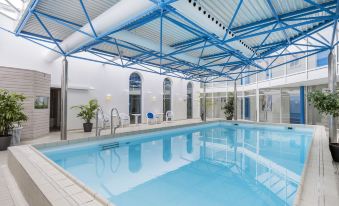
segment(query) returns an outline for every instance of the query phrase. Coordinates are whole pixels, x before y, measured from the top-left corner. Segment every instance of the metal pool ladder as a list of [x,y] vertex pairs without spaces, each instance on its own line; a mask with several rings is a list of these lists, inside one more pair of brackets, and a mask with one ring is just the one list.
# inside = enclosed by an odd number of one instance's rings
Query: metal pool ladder
[[[116,129],[120,127],[121,125],[121,121],[118,109],[116,108],[112,108],[111,111],[111,128],[110,126],[111,130],[111,134],[115,135],[116,131]],[[118,120],[118,124],[116,126],[112,123],[114,123],[114,112],[115,110]]]
[[[107,120],[106,122],[105,118],[104,113],[101,107],[99,107],[96,112],[96,136],[100,136],[102,129],[103,131],[106,127]],[[99,113],[101,114],[103,123],[103,127],[99,128]]]

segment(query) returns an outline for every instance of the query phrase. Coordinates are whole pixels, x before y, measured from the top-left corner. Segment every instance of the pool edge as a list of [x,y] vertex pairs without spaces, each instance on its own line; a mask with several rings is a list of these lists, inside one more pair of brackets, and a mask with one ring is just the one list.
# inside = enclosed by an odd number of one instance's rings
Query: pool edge
[[[278,124],[266,123],[269,125],[287,126],[298,127],[313,128],[313,136],[310,148],[301,177],[300,185],[298,188],[293,205],[310,205],[309,202],[318,202],[325,197],[323,197],[324,193],[320,192],[317,194],[313,194],[305,193],[305,188],[314,187],[319,191],[323,189],[322,185],[316,184],[319,182],[323,182],[321,174],[317,175],[317,181],[306,181],[306,175],[316,173],[324,162],[321,155],[329,155],[328,153],[324,154],[324,140],[326,136],[325,126],[302,125],[284,124],[276,123]],[[51,143],[47,143],[14,147],[9,149],[9,153],[8,162],[10,170],[13,163],[13,158],[19,158],[23,161],[31,161],[27,158],[19,157],[16,150],[27,149],[31,150],[36,155],[52,166],[76,185],[82,188],[84,192],[90,194],[94,199],[100,203],[99,205],[113,205],[104,198],[94,192],[56,164],[50,160],[37,149],[51,146],[62,145],[73,143],[91,141],[112,138],[109,134],[101,137],[92,137],[73,140],[59,141]],[[144,133],[172,128],[178,128],[203,124],[205,124],[204,122],[203,122],[171,126],[164,128],[156,128],[148,130],[143,130],[142,133]],[[214,121],[210,121],[207,123],[220,122],[255,124],[266,125],[266,124],[260,123],[241,121],[229,121],[218,120]],[[134,134],[140,134],[141,131],[132,131],[134,132],[122,133],[116,136],[116,138],[125,138]],[[13,175],[17,181],[20,181],[20,174],[16,174],[12,171]],[[22,165],[22,169],[27,170],[23,164]],[[39,188],[41,192],[44,188]],[[313,167],[309,167],[311,163]],[[20,187],[21,190],[26,189]],[[314,164],[317,164],[316,168]]]

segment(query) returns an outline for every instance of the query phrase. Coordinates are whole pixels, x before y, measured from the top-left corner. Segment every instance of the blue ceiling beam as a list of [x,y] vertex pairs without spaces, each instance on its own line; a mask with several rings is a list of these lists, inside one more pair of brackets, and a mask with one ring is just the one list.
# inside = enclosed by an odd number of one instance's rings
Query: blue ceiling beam
[[[284,14],[278,16],[281,20],[290,19],[294,19],[300,16],[304,17],[310,15],[314,14],[319,12],[319,8],[315,6],[310,6],[310,7],[298,10]],[[236,33],[242,32],[248,30],[252,28],[255,28],[262,27],[262,25],[266,25],[263,27],[269,26],[267,25],[276,23],[276,19],[277,18],[273,17],[271,18],[270,18],[258,21],[244,25],[239,26],[234,28],[231,28],[232,31]],[[336,4],[336,0],[335,0],[321,4],[323,7],[327,7],[334,8]]]
[[242,35],[237,35],[237,36],[232,38],[225,41],[224,42],[225,44],[228,43],[235,41],[237,41],[251,38],[259,36],[266,34],[270,32],[275,32],[282,31],[288,29],[292,29],[298,27],[312,24],[316,24],[328,21],[333,21],[333,18],[336,16],[320,16],[322,17],[318,17],[315,19],[307,21],[295,23],[296,24],[283,24],[285,25],[278,28],[261,31],[259,30],[265,28],[258,27],[258,29],[259,31],[251,33],[252,34]]
[[[301,51],[297,52],[283,53],[289,45],[306,46],[296,42],[305,37],[314,38],[322,46],[314,45],[313,49],[308,49],[303,56],[291,60],[290,62],[324,51],[338,44],[334,39],[332,34],[331,44],[323,42],[311,35],[318,31],[331,25],[338,20],[338,1],[327,2],[322,4],[316,3],[312,0],[304,0],[312,6],[307,8],[285,14],[278,15],[271,1],[267,0],[272,13],[272,18],[267,19],[234,28],[233,24],[243,4],[243,0],[239,0],[228,25],[224,38],[220,38],[208,32],[178,12],[170,5],[175,0],[151,0],[155,6],[134,19],[110,30],[103,34],[97,34],[84,4],[83,0],[79,0],[83,12],[92,31],[89,35],[80,30],[82,26],[36,10],[39,0],[31,2],[16,30],[16,34],[34,42],[39,41],[55,45],[60,49],[59,53],[76,58],[82,58],[74,54],[82,52],[87,52],[103,60],[98,62],[122,67],[135,69],[134,65],[139,65],[145,71],[205,82],[221,77],[233,80],[246,77],[245,73],[251,75],[277,67],[277,65],[272,66],[276,59],[283,56],[301,54]],[[160,25],[159,29],[160,37],[159,53],[128,42],[119,41],[109,36],[121,30],[135,30],[160,17]],[[55,22],[75,31],[82,32],[92,38],[90,42],[72,51],[65,53],[60,46],[61,39],[57,39],[41,19]],[[164,19],[192,34],[192,39],[170,45],[177,50],[169,54],[163,54],[164,35],[166,31],[163,25]],[[228,44],[232,42],[266,35],[260,43],[252,47],[258,52],[260,51],[260,56],[255,56],[255,52],[251,57],[247,57]],[[24,26],[32,16],[36,18],[47,35],[25,33]],[[199,50],[200,54],[197,63],[192,63],[177,59],[175,55]],[[284,32],[286,40],[265,44],[265,43],[273,32]],[[257,63],[258,60],[275,58],[266,68]],[[112,52],[98,49],[101,44],[107,44],[112,46]],[[297,37],[290,38],[286,32],[289,28],[299,33]],[[216,47],[220,52],[213,54],[204,55],[208,48]],[[135,52],[135,56],[124,56],[120,50],[129,50]],[[315,25],[306,31],[301,31],[297,28],[306,25]],[[225,39],[229,31],[236,33],[236,37]],[[311,15],[324,11],[328,15],[318,16]],[[110,60],[118,56],[121,62]],[[231,56],[240,60],[231,62]],[[201,60],[209,61],[201,66]],[[159,67],[158,71],[148,67]],[[337,8],[336,13],[332,12],[333,8]],[[332,32],[336,33],[336,24]],[[273,54],[280,50],[284,51],[277,54]]]
[[320,9],[321,11],[326,12],[331,15],[334,15],[334,13],[330,10],[320,4],[317,3],[312,0],[303,0],[306,2]]
[[242,6],[243,2],[243,0],[239,0],[239,1],[237,5],[236,9],[231,19],[227,29],[226,30],[225,35],[224,33],[223,41],[225,41],[228,33],[230,32],[234,21],[239,11],[241,6]]

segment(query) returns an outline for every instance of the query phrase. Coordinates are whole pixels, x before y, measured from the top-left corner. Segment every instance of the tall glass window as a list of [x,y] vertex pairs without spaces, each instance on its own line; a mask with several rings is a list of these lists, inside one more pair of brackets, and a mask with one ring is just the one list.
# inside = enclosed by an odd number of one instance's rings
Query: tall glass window
[[163,114],[163,119],[166,120],[166,113],[167,111],[171,111],[171,81],[167,78],[165,78],[163,84],[163,110],[164,116]]
[[[129,82],[129,112],[131,123],[135,123],[136,122],[135,118],[138,117],[138,122],[141,122],[141,114],[142,113],[141,108],[141,103],[142,85],[142,81],[140,75],[137,73],[133,73],[130,75]],[[131,115],[133,114],[140,114],[140,115]]]
[[190,81],[187,85],[187,119],[191,119],[192,117],[192,105],[193,101],[192,103],[193,99],[193,87],[191,82]]

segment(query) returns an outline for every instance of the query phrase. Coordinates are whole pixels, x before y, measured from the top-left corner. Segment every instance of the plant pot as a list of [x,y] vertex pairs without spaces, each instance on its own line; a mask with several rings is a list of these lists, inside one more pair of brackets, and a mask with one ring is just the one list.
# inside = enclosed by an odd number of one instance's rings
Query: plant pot
[[233,118],[233,116],[229,116],[231,117],[226,117],[227,120],[232,120]]
[[11,137],[13,136],[0,136],[0,151],[2,151],[7,150],[7,149],[10,145],[11,141]]
[[339,162],[339,143],[330,143],[329,146],[332,157],[335,162]]
[[19,144],[21,140],[21,136],[23,127],[15,127],[14,129],[13,127],[12,134],[11,144],[13,145],[17,145]]
[[84,132],[91,132],[92,131],[93,123],[83,123]]

